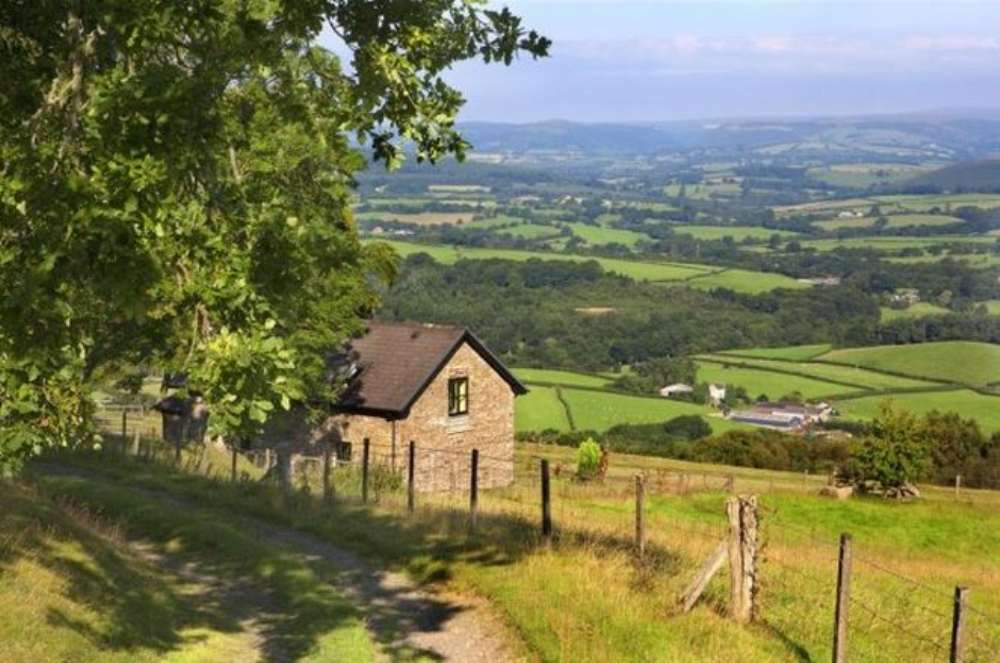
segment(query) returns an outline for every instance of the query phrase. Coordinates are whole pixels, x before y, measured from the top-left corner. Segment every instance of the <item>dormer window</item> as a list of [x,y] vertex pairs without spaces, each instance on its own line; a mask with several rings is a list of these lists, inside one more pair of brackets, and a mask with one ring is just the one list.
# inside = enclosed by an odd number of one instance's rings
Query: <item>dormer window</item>
[[449,378],[448,385],[448,408],[449,416],[460,416],[468,414],[469,396],[469,379],[466,377]]

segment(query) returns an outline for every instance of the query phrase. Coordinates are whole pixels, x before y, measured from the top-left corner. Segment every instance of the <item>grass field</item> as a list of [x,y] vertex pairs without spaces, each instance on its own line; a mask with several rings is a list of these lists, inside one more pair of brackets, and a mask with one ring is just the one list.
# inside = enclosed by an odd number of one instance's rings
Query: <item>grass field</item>
[[[922,415],[933,410],[941,412],[954,412],[965,418],[974,418],[987,434],[1000,430],[1000,396],[988,396],[970,390],[961,389],[950,391],[896,394],[891,397],[897,405],[915,414]],[[844,417],[857,419],[870,419],[877,414],[879,406],[885,397],[879,396],[837,401],[837,408]]]
[[960,341],[859,348],[833,351],[822,356],[822,360],[922,377],[931,380],[949,381],[981,387],[1000,380],[1000,345]]
[[833,347],[829,344],[815,344],[811,345],[790,346],[771,348],[759,348],[737,349],[716,354],[728,354],[765,359],[781,359],[795,361],[805,361],[816,357],[830,351]]
[[533,224],[522,224],[520,225],[498,229],[498,233],[517,237],[530,240],[558,236],[560,232],[557,227]]
[[858,249],[870,249],[882,251],[897,251],[908,248],[925,248],[930,246],[955,243],[960,244],[990,244],[996,239],[984,236],[950,235],[940,235],[925,237],[901,237],[886,236],[872,237],[858,237],[843,239],[826,239],[804,240],[800,243],[803,247],[815,249],[819,251],[829,251],[837,248]]
[[755,272],[737,269],[726,269],[726,270],[703,276],[697,276],[686,282],[692,287],[708,290],[719,288],[723,288],[751,294],[758,294],[781,288],[786,289],[805,289],[811,287],[785,275],[775,273]]
[[808,172],[809,176],[824,182],[837,186],[860,188],[866,188],[875,184],[899,182],[931,170],[933,167],[917,166],[906,164],[884,164],[872,163],[870,164],[838,164],[830,166],[810,168]]
[[[391,568],[404,568],[419,579],[431,576],[460,591],[475,592],[496,606],[540,661],[829,661],[837,536],[846,531],[854,536],[853,600],[876,610],[880,620],[854,604],[850,621],[851,657],[858,661],[942,661],[942,652],[902,633],[913,632],[947,643],[952,590],[957,584],[971,587],[969,632],[976,640],[968,659],[987,662],[1000,635],[1000,563],[1000,503],[995,494],[967,490],[957,502],[946,489],[924,488],[924,500],[900,504],[867,499],[836,501],[814,496],[826,477],[712,466],[613,453],[606,482],[581,484],[572,477],[575,449],[550,446],[518,445],[515,487],[480,492],[478,530],[471,535],[465,517],[467,495],[419,495],[416,513],[407,514],[404,497],[387,494],[378,505],[362,507],[343,492],[335,505],[298,500],[296,508],[282,511],[267,484],[229,486],[144,463],[103,465],[116,484],[165,490],[234,514],[247,513],[309,532]],[[726,569],[710,584],[704,599],[688,615],[676,610],[676,600],[707,556],[725,536],[721,479],[734,475],[736,492],[760,494],[765,552],[759,563],[759,611],[755,626],[738,627],[725,617],[728,589]],[[537,457],[545,457],[558,469],[551,482],[556,539],[545,546],[537,536]],[[637,472],[647,475],[647,558],[638,564],[629,549],[633,526],[632,481]],[[680,473],[688,474],[690,490],[678,488]]]
[[841,393],[850,393],[857,389],[819,380],[757,369],[740,368],[701,361],[697,362],[698,368],[698,380],[718,384],[744,387],[752,400],[764,394],[771,400],[776,400],[785,395],[797,392],[807,399],[815,399]]
[[593,246],[615,243],[631,247],[635,246],[640,241],[649,241],[650,237],[644,234],[632,231],[578,223],[568,223],[567,226],[571,228],[573,234]]
[[598,392],[579,389],[565,388],[562,392],[564,400],[568,403],[577,429],[602,432],[618,424],[634,424],[659,423],[683,415],[701,415],[711,425],[714,433],[741,427],[726,420],[713,416],[714,411],[707,406],[656,397],[645,397],[607,392]]
[[528,393],[517,398],[515,402],[515,430],[519,432],[530,431],[539,432],[548,429],[560,431],[569,431],[571,427],[567,415],[565,406],[560,402],[555,388],[536,385],[529,385]]
[[926,302],[919,302],[904,309],[897,309],[889,307],[880,307],[881,319],[884,322],[900,319],[917,318],[932,315],[942,315],[950,313],[949,309]]
[[516,368],[512,370],[516,377],[523,382],[551,384],[570,386],[579,386],[597,388],[603,388],[611,381],[607,378],[597,375],[593,375],[568,371],[528,368]]
[[382,211],[361,212],[356,215],[358,220],[389,221],[419,225],[452,225],[470,222],[476,213],[471,210],[467,212],[425,212],[405,213]]
[[[940,214],[897,214],[886,217],[888,221],[887,228],[898,228],[920,226],[939,226],[950,225],[961,222],[959,218]],[[864,228],[874,226],[876,219],[871,217],[848,219],[834,219],[817,222],[813,224],[826,230],[831,231],[843,228]]]
[[800,213],[811,213],[841,210],[849,208],[866,211],[873,205],[879,205],[883,213],[898,212],[926,212],[935,207],[940,208],[964,206],[976,206],[986,208],[1000,207],[1000,195],[992,194],[960,194],[938,195],[892,195],[825,200],[773,208],[779,216]]
[[986,308],[988,313],[991,315],[1000,315],[1000,300],[990,300],[982,303]]
[[776,230],[761,227],[743,226],[715,226],[693,225],[673,225],[674,233],[691,235],[698,239],[711,240],[720,240],[725,237],[732,237],[734,241],[740,242],[746,239],[750,239],[766,241],[775,234],[786,240],[798,236],[798,234],[790,231]]
[[[791,363],[787,361],[727,357],[723,355],[704,355],[717,361],[743,364],[753,368],[770,369],[777,371],[791,371],[808,377],[851,385],[867,389],[903,389],[933,386],[933,381],[891,375],[853,366],[828,364],[813,362],[799,362]],[[822,360],[831,355],[821,355]]]

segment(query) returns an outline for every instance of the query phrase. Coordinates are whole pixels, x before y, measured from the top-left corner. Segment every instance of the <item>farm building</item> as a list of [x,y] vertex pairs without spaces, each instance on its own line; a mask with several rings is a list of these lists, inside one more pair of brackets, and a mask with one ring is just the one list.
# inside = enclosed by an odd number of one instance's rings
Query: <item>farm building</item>
[[731,420],[771,428],[783,430],[800,430],[818,422],[827,420],[832,413],[832,409],[827,403],[820,403],[816,405],[805,405],[785,403],[775,403],[761,402],[746,410],[732,411],[727,417]]
[[369,441],[372,462],[400,472],[407,469],[409,442],[416,442],[415,488],[422,491],[467,487],[471,449],[480,450],[480,486],[489,487],[509,485],[513,479],[514,429],[514,398],[528,391],[470,330],[457,327],[407,323],[371,322],[365,334],[349,344],[335,362],[335,367],[347,384],[339,402],[330,404],[330,417],[318,426],[310,426],[301,412],[294,411],[275,418],[255,446],[277,449],[279,458],[295,453],[313,454],[325,444],[334,448],[339,462],[361,462],[363,443]]
[[662,397],[670,397],[683,394],[689,394],[693,393],[694,389],[691,385],[680,383],[675,383],[661,388],[659,392]]

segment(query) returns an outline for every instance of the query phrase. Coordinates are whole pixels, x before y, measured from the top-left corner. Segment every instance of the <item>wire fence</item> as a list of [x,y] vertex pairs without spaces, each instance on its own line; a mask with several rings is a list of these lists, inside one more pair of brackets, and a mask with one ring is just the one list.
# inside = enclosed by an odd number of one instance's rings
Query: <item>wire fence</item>
[[[481,537],[517,538],[538,544],[599,547],[601,554],[628,554],[645,549],[644,568],[652,569],[670,615],[679,611],[678,600],[682,590],[717,549],[735,534],[726,516],[719,492],[734,492],[733,477],[663,470],[587,483],[575,480],[573,469],[532,455],[515,454],[510,446],[471,450],[441,449],[414,443],[370,442],[348,450],[334,445],[312,455],[281,455],[270,449],[220,451],[186,456],[182,469],[224,481],[281,483],[283,473],[289,490],[342,505],[366,506],[404,517],[447,523],[449,533],[476,529]],[[847,615],[849,661],[935,661],[950,658],[956,599],[945,579],[921,573],[920,560],[911,561],[880,550],[855,551]],[[832,656],[838,590],[839,543],[809,527],[786,522],[776,510],[758,508],[760,538],[756,559],[753,615],[801,658],[817,661]],[[1000,627],[996,599],[974,587],[963,615],[963,661],[1000,661]],[[727,614],[730,594],[722,578],[709,584],[701,601],[721,614]],[[170,460],[173,448],[156,441],[143,441],[137,452],[147,459]],[[554,525],[551,536],[543,532],[545,513]],[[134,454],[130,439],[117,451]],[[641,483],[644,502],[637,502],[636,482]]]

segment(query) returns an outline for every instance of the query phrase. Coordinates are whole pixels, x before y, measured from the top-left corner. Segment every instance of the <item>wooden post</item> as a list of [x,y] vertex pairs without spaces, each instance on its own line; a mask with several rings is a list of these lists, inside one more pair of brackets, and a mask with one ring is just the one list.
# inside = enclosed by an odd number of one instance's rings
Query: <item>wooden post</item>
[[962,663],[964,660],[964,633],[965,611],[967,604],[968,592],[968,588],[962,587],[956,587],[954,597],[954,607],[950,655],[950,663]]
[[368,481],[369,473],[370,451],[370,442],[368,438],[364,438],[363,443],[362,472],[362,499],[363,503],[368,503]]
[[409,443],[408,454],[408,469],[407,467],[408,477],[407,508],[410,513],[414,512],[415,502],[415,442],[411,440]]
[[541,476],[542,526],[542,534],[547,543],[551,539],[552,529],[550,495],[550,486],[549,463],[547,459],[542,459],[540,467]]
[[132,455],[139,458],[141,449],[140,446],[141,439],[140,438],[140,430],[137,426],[134,431],[132,446]]
[[838,563],[837,592],[835,611],[835,623],[833,653],[833,663],[844,663],[847,659],[848,615],[849,611],[852,559],[852,538],[850,534],[841,534]]
[[122,413],[121,436],[121,447],[123,455],[125,450],[127,441],[127,421],[128,413],[127,408],[123,408]]
[[955,498],[957,501],[960,497],[961,483],[962,478],[960,474],[955,476]]
[[642,558],[645,552],[645,537],[644,514],[644,477],[638,473],[635,477],[636,500],[635,509],[635,528],[636,548],[638,556]]
[[729,498],[726,503],[726,510],[730,525],[730,531],[728,547],[730,566],[730,613],[732,618],[739,623],[748,623],[752,619],[754,611],[753,601],[756,590],[757,515],[757,500],[755,496]]
[[237,480],[237,461],[238,453],[237,448],[235,442],[231,447],[231,482],[235,483]]
[[692,582],[685,590],[680,599],[683,612],[687,613],[691,610],[704,591],[714,575],[721,569],[727,558],[728,546],[727,542],[723,541],[706,561]]
[[333,500],[334,494],[334,489],[331,477],[332,464],[330,442],[324,443],[323,468],[323,495],[324,501],[329,502]]
[[479,453],[478,449],[473,449],[471,453],[470,480],[470,527],[475,528],[477,524],[478,506],[478,479]]

